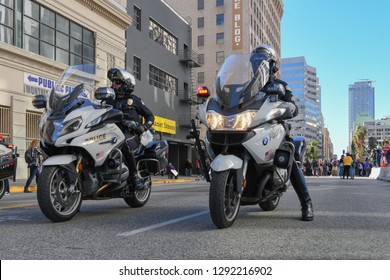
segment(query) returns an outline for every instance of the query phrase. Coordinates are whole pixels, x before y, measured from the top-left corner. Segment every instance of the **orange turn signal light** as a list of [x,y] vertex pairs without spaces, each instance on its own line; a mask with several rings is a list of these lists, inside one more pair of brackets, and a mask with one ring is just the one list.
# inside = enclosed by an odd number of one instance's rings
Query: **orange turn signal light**
[[206,98],[210,96],[209,89],[206,87],[199,87],[197,90],[197,95],[198,97],[202,97]]

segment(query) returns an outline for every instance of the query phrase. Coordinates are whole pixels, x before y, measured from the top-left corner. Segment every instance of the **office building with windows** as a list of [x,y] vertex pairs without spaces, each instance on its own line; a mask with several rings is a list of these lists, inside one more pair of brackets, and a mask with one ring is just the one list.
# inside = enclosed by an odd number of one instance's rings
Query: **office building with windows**
[[[316,68],[307,64],[305,57],[293,57],[291,58],[282,58],[281,68],[282,80],[288,83],[289,86],[293,93],[293,98],[299,110],[299,113],[296,117],[289,121],[292,129],[291,134],[294,136],[304,136],[307,142],[315,139],[319,144],[324,155],[324,149],[323,130],[324,132],[323,118],[321,108],[321,89],[316,72]],[[330,140],[327,140],[326,146],[331,147]],[[332,154],[332,150],[326,153],[328,154]]]
[[374,81],[368,80],[363,81],[355,82],[349,86],[348,96],[349,124],[349,146],[351,143],[354,131],[357,125],[363,123],[363,121],[359,121],[361,114],[367,115],[364,121],[375,120],[375,89],[373,85]]
[[125,59],[126,47],[125,32],[133,19],[127,13],[125,0],[116,1],[112,0],[106,1],[76,0],[61,1],[47,0],[36,1],[30,0],[1,0],[0,6],[0,133],[16,145],[21,156],[18,162],[17,179],[27,178],[28,169],[23,159],[24,153],[33,139],[39,138],[38,124],[42,111],[32,107],[32,99],[35,94],[47,94],[54,85],[61,73],[70,65],[76,64],[95,63],[99,65],[98,76],[98,83],[106,86],[106,75],[107,67],[114,59],[116,67],[125,67]]
[[136,79],[135,94],[143,99],[144,103],[151,109],[155,116],[155,122],[154,127],[161,138],[168,140],[169,144],[169,160],[180,174],[184,174],[184,164],[188,158],[194,161],[196,156],[192,149],[193,145],[192,141],[187,139],[191,123],[191,119],[195,118],[195,108],[194,104],[196,92],[194,73],[197,68],[201,66],[197,53],[192,50],[192,29],[188,22],[164,1],[127,0],[128,13],[133,19],[133,23],[126,33],[127,41],[126,68],[133,73]]
[[[186,139],[191,121],[195,114],[193,103],[194,89],[193,69],[200,66],[197,54],[192,51],[191,25],[163,1],[119,0],[70,0],[66,1],[46,0],[0,0],[0,70],[2,74],[0,78],[0,133],[15,144],[22,157],[32,140],[39,137],[38,124],[42,111],[32,107],[33,95],[48,93],[64,69],[71,65],[85,63],[95,63],[98,67],[98,86],[111,86],[106,76],[109,68],[114,67],[127,68],[136,78],[135,94],[139,95],[156,116],[154,127],[158,135],[170,142],[170,160],[180,172],[185,161],[192,156],[192,142]],[[27,178],[27,169],[24,161],[20,160],[17,178]]]
[[234,52],[248,53],[255,47],[264,43],[271,45],[280,56],[280,25],[284,8],[282,0],[265,1],[260,0],[164,0],[182,15],[192,26],[193,50],[198,54],[203,65],[195,70],[196,83],[198,87],[204,85],[212,89],[214,85],[217,73],[225,59]]

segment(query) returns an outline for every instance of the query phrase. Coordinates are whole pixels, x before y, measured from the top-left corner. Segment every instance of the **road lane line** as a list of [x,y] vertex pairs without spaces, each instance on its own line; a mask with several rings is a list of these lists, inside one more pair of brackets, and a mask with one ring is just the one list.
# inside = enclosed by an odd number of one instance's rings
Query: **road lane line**
[[15,208],[19,208],[33,206],[36,204],[26,203],[24,204],[14,204],[10,205],[0,206],[0,210],[10,209]]
[[180,222],[186,220],[209,213],[208,209],[207,211],[205,211],[197,213],[179,218],[156,224],[141,228],[118,234],[117,236],[129,236],[144,232],[169,225],[172,224]]

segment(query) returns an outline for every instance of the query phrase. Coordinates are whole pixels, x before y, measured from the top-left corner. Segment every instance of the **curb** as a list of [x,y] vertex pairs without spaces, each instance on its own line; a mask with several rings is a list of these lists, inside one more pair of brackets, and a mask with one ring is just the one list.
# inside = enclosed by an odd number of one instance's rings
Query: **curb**
[[[190,179],[158,179],[152,180],[152,185],[155,184],[160,184],[179,183],[190,182],[201,181],[204,179],[200,178],[192,178]],[[11,184],[10,189],[10,193],[23,193],[24,189],[24,186],[12,186]],[[29,189],[31,191],[36,192],[37,190],[37,186],[30,186]]]

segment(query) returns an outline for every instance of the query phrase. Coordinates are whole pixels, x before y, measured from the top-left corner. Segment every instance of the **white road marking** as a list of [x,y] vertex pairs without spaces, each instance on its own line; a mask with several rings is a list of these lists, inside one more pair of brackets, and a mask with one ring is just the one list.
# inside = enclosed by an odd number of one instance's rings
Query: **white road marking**
[[179,218],[156,224],[141,228],[126,232],[121,233],[116,236],[129,236],[144,232],[158,228],[172,224],[180,222],[186,220],[209,213],[208,209],[207,211],[205,211],[197,213]]

